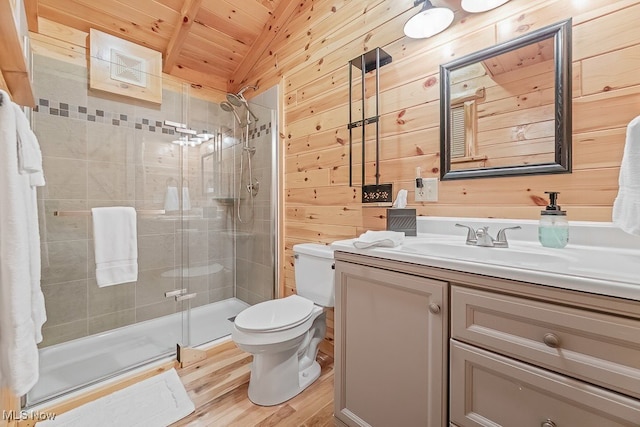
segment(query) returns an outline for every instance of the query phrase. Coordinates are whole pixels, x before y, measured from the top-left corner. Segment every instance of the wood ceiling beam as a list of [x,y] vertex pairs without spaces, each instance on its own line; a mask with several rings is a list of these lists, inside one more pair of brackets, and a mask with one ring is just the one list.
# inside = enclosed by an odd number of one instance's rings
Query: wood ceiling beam
[[170,73],[176,63],[183,45],[189,33],[190,29],[203,1],[201,0],[185,0],[181,12],[181,18],[178,25],[176,26],[167,46],[163,70],[166,73]]
[[272,11],[275,9],[273,0],[255,0],[262,5],[267,9],[270,11]]
[[280,30],[288,23],[299,4],[299,0],[282,0],[274,11],[265,25],[261,33],[251,47],[249,51],[237,68],[229,82],[229,90],[235,92],[243,82],[275,38]]
[[28,27],[29,31],[37,33],[38,31],[38,0],[25,0],[24,3],[25,10]]

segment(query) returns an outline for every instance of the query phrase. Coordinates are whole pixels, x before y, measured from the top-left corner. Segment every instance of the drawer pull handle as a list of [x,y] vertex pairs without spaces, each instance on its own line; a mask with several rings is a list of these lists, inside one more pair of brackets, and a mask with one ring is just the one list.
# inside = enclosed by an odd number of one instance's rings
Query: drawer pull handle
[[435,303],[431,303],[430,305],[429,303],[429,311],[433,314],[439,314],[441,310],[440,306],[439,305]]
[[550,419],[548,419],[540,425],[542,426],[540,427],[557,427],[555,423]]
[[[558,348],[560,344],[560,340],[558,336],[552,333],[546,333],[543,338],[543,342],[549,347],[554,348]],[[549,426],[545,426],[543,427],[547,427]]]

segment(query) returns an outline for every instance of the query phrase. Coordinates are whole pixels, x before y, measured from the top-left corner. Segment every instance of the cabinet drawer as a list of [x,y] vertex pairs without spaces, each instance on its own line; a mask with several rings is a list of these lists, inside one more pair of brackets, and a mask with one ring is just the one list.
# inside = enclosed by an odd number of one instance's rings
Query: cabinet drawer
[[640,321],[586,310],[561,306],[555,304],[536,301],[455,286],[451,293],[451,337],[503,354],[640,398]]
[[462,427],[480,426],[531,427],[552,426],[609,427],[640,426],[640,401],[548,371],[452,340],[451,345],[451,418],[451,422]]

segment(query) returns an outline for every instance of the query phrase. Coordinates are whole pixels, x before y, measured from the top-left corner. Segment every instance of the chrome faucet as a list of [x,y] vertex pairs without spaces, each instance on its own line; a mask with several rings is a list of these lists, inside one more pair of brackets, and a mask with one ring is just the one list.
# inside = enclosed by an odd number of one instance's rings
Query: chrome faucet
[[507,227],[500,230],[499,231],[495,240],[488,232],[489,227],[487,226],[481,227],[476,230],[469,226],[461,224],[454,224],[458,227],[462,227],[467,229],[467,233],[466,244],[475,246],[488,247],[507,248],[509,247],[506,235],[506,230],[513,229],[521,229],[521,226]]

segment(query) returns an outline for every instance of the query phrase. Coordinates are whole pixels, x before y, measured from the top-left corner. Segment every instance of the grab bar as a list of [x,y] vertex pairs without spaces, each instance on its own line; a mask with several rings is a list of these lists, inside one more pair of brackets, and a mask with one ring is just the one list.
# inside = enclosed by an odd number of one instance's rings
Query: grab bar
[[[53,216],[91,216],[92,214],[91,210],[73,211],[61,211],[55,210],[53,212]],[[136,212],[140,215],[164,215],[166,210],[139,210]]]

